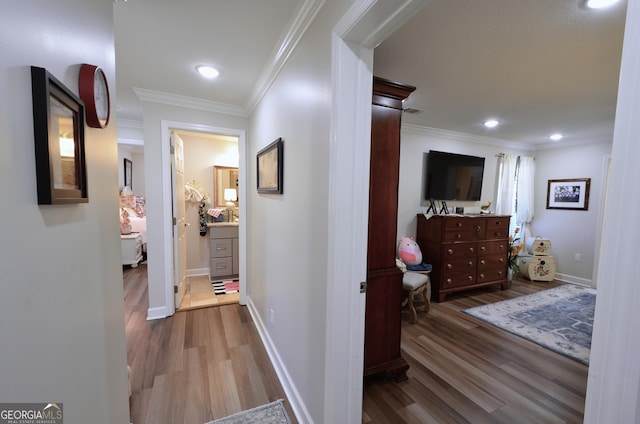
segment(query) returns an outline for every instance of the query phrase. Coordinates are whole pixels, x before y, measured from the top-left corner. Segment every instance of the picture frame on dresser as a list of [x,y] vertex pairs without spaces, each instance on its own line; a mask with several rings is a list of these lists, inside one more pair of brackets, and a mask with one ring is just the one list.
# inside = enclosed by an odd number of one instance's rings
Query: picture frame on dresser
[[283,194],[283,153],[284,146],[282,138],[279,138],[261,150],[257,154],[257,189],[258,193],[269,194]]
[[546,209],[575,210],[588,210],[589,195],[590,187],[590,178],[581,178],[577,179],[562,179],[548,180],[547,200]]
[[85,153],[84,120],[85,111],[83,101],[45,69],[31,66],[32,97],[38,204],[44,205],[51,204],[88,203],[88,194]]

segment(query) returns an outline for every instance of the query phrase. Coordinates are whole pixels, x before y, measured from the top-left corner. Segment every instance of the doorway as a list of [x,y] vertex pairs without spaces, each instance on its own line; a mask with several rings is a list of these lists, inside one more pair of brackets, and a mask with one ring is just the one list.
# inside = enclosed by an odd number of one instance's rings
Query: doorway
[[[173,130],[174,159],[178,157],[178,147],[181,140],[184,157],[184,181],[173,188],[174,200],[185,194],[182,204],[186,223],[180,224],[180,206],[174,203],[174,215],[178,219],[174,229],[179,236],[181,228],[186,231],[186,241],[183,246],[174,243],[174,258],[180,258],[174,265],[175,271],[184,268],[186,278],[184,296],[176,297],[175,306],[177,311],[187,310],[239,302],[239,227],[243,224],[239,212],[238,186],[239,156],[239,136],[188,130]],[[177,165],[170,175],[177,182],[180,175]],[[176,282],[181,280],[177,273]],[[174,235],[174,241],[181,238]]]
[[[202,136],[234,137],[237,141],[238,188],[238,213],[240,217],[246,216],[246,190],[245,176],[247,164],[246,157],[246,139],[244,130],[226,128],[172,121],[161,121],[162,145],[162,161],[163,173],[162,184],[163,188],[162,203],[170,212],[173,197],[171,167],[171,152],[170,135],[173,130],[185,138],[185,143],[188,147],[190,133],[196,133]],[[174,292],[174,275],[173,268],[174,248],[172,236],[173,232],[172,217],[165,220],[167,227],[163,228],[165,252],[164,294],[167,315],[172,315],[180,305],[175,305]],[[245,225],[238,225],[238,275],[246,279],[246,232]],[[209,253],[207,249],[196,249],[195,253],[187,250],[187,277],[197,274],[208,275],[208,267],[195,268],[189,268],[189,258],[192,254],[199,263],[206,263],[206,258]],[[246,304],[246,286],[240,282],[239,289],[239,304]],[[200,223],[198,219],[197,225],[191,224],[197,232],[200,243],[206,244],[206,237],[200,235]],[[209,187],[213,187],[213,163],[209,163],[211,171],[206,178]],[[186,162],[185,181],[190,182],[188,151],[185,155]],[[202,180],[204,185],[205,177],[196,177]],[[212,197],[212,188],[208,193]]]

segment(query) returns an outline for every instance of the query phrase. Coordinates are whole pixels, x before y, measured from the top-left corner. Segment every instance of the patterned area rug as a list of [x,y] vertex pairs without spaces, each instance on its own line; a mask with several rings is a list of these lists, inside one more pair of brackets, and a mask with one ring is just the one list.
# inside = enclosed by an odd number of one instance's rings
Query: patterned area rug
[[283,400],[280,400],[264,405],[220,419],[205,424],[291,424],[291,420],[287,414],[283,404]]
[[463,312],[571,358],[588,365],[589,359],[596,293],[595,289],[568,284],[530,295],[523,296],[513,299],[468,309]]
[[234,281],[229,280],[223,281],[212,281],[212,285],[214,290],[214,294],[217,295],[236,293],[239,291],[239,281],[234,280]]

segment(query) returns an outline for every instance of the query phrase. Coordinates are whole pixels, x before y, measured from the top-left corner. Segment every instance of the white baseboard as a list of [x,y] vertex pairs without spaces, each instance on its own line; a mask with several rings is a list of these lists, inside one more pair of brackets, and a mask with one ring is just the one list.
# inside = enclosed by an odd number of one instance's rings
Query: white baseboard
[[167,313],[167,306],[162,306],[164,307],[148,308],[148,311],[147,320],[161,319],[164,318],[172,314]]
[[313,424],[313,421],[281,358],[278,353],[260,316],[250,297],[247,297],[247,307],[253,320],[259,335],[275,370],[279,380],[282,385],[288,400],[298,422],[302,424]]
[[194,276],[209,275],[210,273],[210,269],[208,268],[201,268],[197,269],[188,269],[186,272],[186,276],[189,277]]
[[555,280],[561,281],[588,287],[594,287],[593,280],[560,273],[556,273],[554,277]]

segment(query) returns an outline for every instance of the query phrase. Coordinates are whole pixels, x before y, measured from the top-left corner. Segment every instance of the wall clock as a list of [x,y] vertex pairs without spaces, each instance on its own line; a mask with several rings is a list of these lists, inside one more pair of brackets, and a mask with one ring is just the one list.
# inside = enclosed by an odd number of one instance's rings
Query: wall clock
[[86,122],[90,127],[97,128],[104,128],[108,125],[110,116],[110,98],[108,85],[106,77],[102,69],[98,66],[87,64],[82,64],[80,69],[79,78],[79,95],[85,104],[86,112]]

